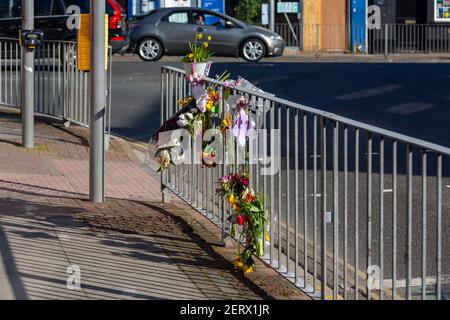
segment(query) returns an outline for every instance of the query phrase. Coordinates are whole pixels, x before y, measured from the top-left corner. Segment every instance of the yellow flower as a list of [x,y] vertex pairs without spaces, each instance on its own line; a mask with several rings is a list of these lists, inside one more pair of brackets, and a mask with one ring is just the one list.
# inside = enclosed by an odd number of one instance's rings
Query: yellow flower
[[213,109],[214,103],[212,101],[208,101],[206,105],[206,109],[209,111],[211,111],[212,107]]
[[203,42],[203,46],[204,48],[208,48],[208,43],[207,42]]
[[241,257],[239,256],[237,256],[233,263],[233,264],[236,268],[241,269],[243,267],[243,263]]
[[269,233],[266,233],[265,238],[266,241],[270,242],[270,237]]
[[207,38],[208,41],[211,41],[212,39],[211,35],[210,37],[209,35]]
[[244,265],[243,268],[244,273],[248,274],[249,273],[253,272],[253,266]]
[[199,34],[198,33],[196,37],[198,38],[196,39],[202,39],[203,37],[204,36],[200,33]]
[[234,194],[230,194],[228,197],[228,201],[230,204],[234,204],[235,202],[235,198]]
[[194,55],[195,54],[191,53],[188,55],[188,59],[192,61],[194,60]]
[[227,113],[223,121],[223,123],[222,121],[224,127],[229,128],[231,125],[231,117],[230,113]]

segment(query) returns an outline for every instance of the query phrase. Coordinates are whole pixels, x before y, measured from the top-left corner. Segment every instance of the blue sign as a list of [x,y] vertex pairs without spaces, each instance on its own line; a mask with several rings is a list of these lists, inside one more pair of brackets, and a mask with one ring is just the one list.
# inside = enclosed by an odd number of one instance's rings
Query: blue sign
[[367,0],[351,0],[351,40],[353,52],[367,52],[366,42],[367,32],[366,28],[367,4]]
[[[224,9],[224,0],[202,0],[202,8],[205,9],[211,10],[223,14],[225,10]],[[208,16],[208,14],[205,19],[205,23],[208,25],[212,25],[218,21],[217,17]]]
[[202,0],[202,8],[215,11],[223,14],[225,10],[224,9],[224,0]]

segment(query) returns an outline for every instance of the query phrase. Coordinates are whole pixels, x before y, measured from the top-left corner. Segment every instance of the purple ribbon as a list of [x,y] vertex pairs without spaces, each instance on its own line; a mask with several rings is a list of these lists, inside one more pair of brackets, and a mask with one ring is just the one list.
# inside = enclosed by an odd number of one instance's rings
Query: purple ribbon
[[233,136],[238,139],[238,141],[241,147],[244,147],[246,143],[246,139],[249,125],[249,119],[247,114],[243,108],[241,108],[235,121],[234,122],[233,132]]

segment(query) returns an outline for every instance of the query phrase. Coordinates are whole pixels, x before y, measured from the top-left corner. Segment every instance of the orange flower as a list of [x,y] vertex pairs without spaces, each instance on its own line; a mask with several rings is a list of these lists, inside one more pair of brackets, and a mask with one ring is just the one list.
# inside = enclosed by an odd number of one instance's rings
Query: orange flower
[[208,92],[209,100],[215,102],[219,101],[219,94],[216,92],[212,90],[208,90]]
[[254,194],[250,193],[248,193],[246,197],[246,201],[249,202],[251,202],[255,200],[256,198],[256,196]]

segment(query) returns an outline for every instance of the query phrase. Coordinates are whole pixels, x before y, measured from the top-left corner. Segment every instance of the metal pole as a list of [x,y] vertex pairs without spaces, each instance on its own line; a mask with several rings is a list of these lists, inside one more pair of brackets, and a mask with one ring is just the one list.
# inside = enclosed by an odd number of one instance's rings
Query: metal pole
[[275,32],[275,0],[270,0],[270,17],[269,26],[271,31],[274,32]]
[[89,191],[90,201],[99,203],[104,202],[104,139],[105,135],[104,128],[105,121],[106,99],[105,49],[105,1],[92,1],[91,4],[91,87],[90,138],[90,193]]
[[[22,100],[22,145],[26,148],[34,148],[34,68],[34,57],[35,53],[33,48],[29,48],[22,46],[21,54],[22,54],[21,64],[22,82],[22,90],[21,94]],[[34,0],[22,0],[22,30],[34,30]]]
[[299,10],[297,14],[298,22],[298,44],[299,50],[302,50],[303,48],[303,0],[299,0],[298,3],[298,10]]
[[388,48],[389,42],[389,25],[387,24],[385,24],[385,57],[387,60],[389,52],[389,46]]

